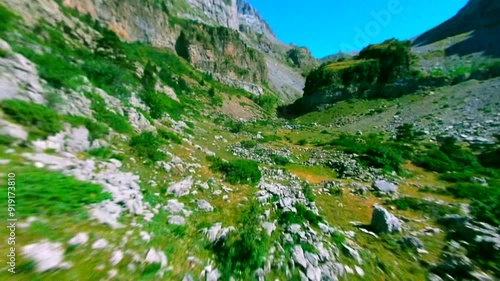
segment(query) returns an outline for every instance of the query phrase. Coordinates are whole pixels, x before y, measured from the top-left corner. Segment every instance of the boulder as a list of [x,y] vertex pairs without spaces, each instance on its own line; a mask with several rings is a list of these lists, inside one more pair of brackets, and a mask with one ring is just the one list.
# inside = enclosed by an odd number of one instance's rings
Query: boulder
[[404,248],[405,247],[415,250],[424,248],[424,245],[422,241],[418,238],[414,236],[409,235],[405,235],[400,241],[400,242]]
[[168,223],[174,225],[185,225],[186,222],[184,217],[175,215],[174,216],[170,216],[168,220]]
[[167,193],[170,194],[174,194],[176,197],[180,197],[188,195],[193,184],[193,181],[191,177],[189,177],[179,182],[172,185],[167,189]]
[[399,220],[392,214],[387,211],[387,210],[380,206],[376,205],[373,212],[370,226],[375,233],[390,233],[401,232],[401,224]]
[[198,208],[204,211],[208,212],[212,212],[214,209],[213,207],[208,201],[204,200],[197,200],[197,202]]
[[389,193],[393,193],[397,192],[397,187],[395,184],[388,182],[384,180],[378,180],[373,183],[373,188],[378,191],[381,192]]
[[61,243],[54,243],[46,241],[41,241],[41,242],[24,246],[22,249],[22,255],[31,260],[35,261],[35,270],[38,272],[44,272],[49,270],[60,269],[67,269],[71,267],[71,263],[64,262],[64,250]]

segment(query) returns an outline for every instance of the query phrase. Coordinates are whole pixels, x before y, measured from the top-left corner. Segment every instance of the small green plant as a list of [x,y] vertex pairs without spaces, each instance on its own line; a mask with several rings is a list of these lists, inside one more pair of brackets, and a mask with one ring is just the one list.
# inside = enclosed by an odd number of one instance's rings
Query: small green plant
[[87,118],[78,116],[63,116],[63,120],[68,123],[72,125],[73,127],[84,126],[88,129],[91,141],[92,140],[94,140],[102,138],[109,134],[109,128],[99,123],[93,121]]
[[307,144],[309,142],[305,139],[302,139],[298,141],[297,144],[298,145],[299,145],[303,146]]
[[62,130],[62,126],[59,115],[53,110],[42,105],[18,100],[5,100],[0,103],[0,108],[11,118],[18,123],[24,125],[31,127],[30,134],[34,137],[46,137]]
[[259,217],[263,212],[254,198],[249,203],[243,210],[237,221],[238,225],[237,230],[230,232],[226,239],[222,239],[210,246],[212,250],[216,255],[217,261],[222,267],[221,271],[222,275],[222,280],[230,280],[231,276],[243,280],[252,280],[256,269],[263,267],[270,243],[269,239],[265,233],[260,230]]
[[279,223],[284,225],[286,224],[290,225],[291,224],[301,224],[307,221],[312,225],[317,226],[322,220],[322,218],[306,208],[303,204],[294,204],[297,211],[296,213],[289,211],[284,212],[280,210],[276,213],[278,213],[278,219]]
[[209,157],[209,159],[212,163],[211,169],[214,171],[220,172],[224,174],[226,180],[232,184],[249,184],[256,185],[260,180],[262,176],[260,171],[258,167],[258,163],[254,161],[248,160],[242,160],[240,159],[227,162],[222,161],[220,158],[213,157]]
[[[16,214],[19,218],[25,218],[33,215],[40,216],[47,216],[65,214],[78,214],[85,211],[85,205],[99,202],[111,198],[110,193],[103,193],[101,186],[86,182],[82,182],[58,172],[48,171],[32,167],[25,166],[23,167],[12,167],[9,171],[19,176],[16,177],[16,185],[24,187],[16,190],[16,197],[24,203],[17,205]],[[6,200],[0,203],[6,209]]]
[[150,132],[146,132],[141,134],[137,136],[132,137],[130,141],[130,145],[132,149],[139,157],[143,157],[149,160],[154,162],[163,160],[167,157],[164,153],[159,150],[160,147],[163,143],[162,139],[158,138],[154,134]]
[[182,140],[181,137],[176,134],[172,132],[171,132],[161,129],[158,130],[158,135],[162,138],[173,142],[177,144],[182,144]]
[[279,165],[283,166],[288,165],[290,161],[287,157],[274,154],[273,153],[270,157],[273,162],[277,165]]
[[330,188],[329,189],[329,193],[333,196],[342,196],[343,194],[343,189],[341,188],[336,187],[332,187]]
[[88,154],[97,158],[106,160],[107,159],[111,158],[112,154],[113,156],[113,151],[110,149],[106,147],[100,147],[102,148],[93,149],[88,151]]
[[311,202],[314,202],[315,198],[313,191],[313,190],[312,186],[306,183],[302,185],[302,191],[306,199]]
[[258,143],[256,141],[248,140],[243,140],[245,141],[241,141],[240,144],[242,148],[249,149],[254,148],[258,146]]

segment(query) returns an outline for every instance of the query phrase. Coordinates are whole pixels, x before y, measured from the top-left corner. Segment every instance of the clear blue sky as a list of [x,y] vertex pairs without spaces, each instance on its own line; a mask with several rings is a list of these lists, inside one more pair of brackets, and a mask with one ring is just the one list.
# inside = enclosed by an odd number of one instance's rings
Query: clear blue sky
[[350,51],[359,50],[369,44],[381,42],[394,37],[398,39],[408,39],[416,36],[452,17],[466,4],[468,0],[351,0],[347,1],[331,0],[249,0],[269,24],[280,40],[286,43],[293,43],[300,46],[307,46],[312,52],[315,57],[319,58],[342,51]]

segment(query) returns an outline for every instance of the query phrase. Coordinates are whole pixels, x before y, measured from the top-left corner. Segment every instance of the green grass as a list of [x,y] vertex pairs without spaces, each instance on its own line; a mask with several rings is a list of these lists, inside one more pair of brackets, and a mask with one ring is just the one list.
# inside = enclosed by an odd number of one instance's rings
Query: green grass
[[262,175],[258,167],[258,163],[254,161],[238,159],[227,162],[222,161],[220,158],[213,157],[209,157],[209,159],[212,163],[211,170],[224,174],[225,178],[229,183],[234,184],[249,184],[256,185],[261,179]]
[[130,145],[133,151],[137,156],[154,162],[164,160],[166,159],[166,155],[163,152],[159,151],[160,147],[163,143],[163,140],[157,137],[151,132],[147,132],[141,134],[137,136],[132,137],[130,141]]
[[[21,167],[11,167],[9,171],[16,174],[16,189],[14,192],[16,195],[16,218],[21,219],[34,215],[37,216],[47,216],[63,214],[78,214],[86,212],[85,205],[99,202],[111,198],[109,193],[102,193],[102,187],[97,185],[86,182],[82,182],[58,172],[48,171],[32,167],[25,166]],[[5,196],[8,194],[5,192],[2,202],[2,209],[7,209]]]
[[0,103],[0,108],[12,119],[16,122],[22,125],[29,126],[30,130],[30,136],[37,138],[43,138],[56,133],[62,130],[62,126],[60,116],[52,109],[42,105],[19,100],[5,100]]
[[63,121],[67,122],[73,126],[74,127],[83,126],[87,128],[88,129],[91,140],[94,140],[103,138],[107,135],[109,134],[109,128],[105,126],[100,123],[94,122],[91,120],[87,118],[79,116],[63,116]]
[[158,135],[165,140],[170,141],[177,144],[182,144],[182,138],[178,135],[172,132],[167,131],[162,129],[158,130]]

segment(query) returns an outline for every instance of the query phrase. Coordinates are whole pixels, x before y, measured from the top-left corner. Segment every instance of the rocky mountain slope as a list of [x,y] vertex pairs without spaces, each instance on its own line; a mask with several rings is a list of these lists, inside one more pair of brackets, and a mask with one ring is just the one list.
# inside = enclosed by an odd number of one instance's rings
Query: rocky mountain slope
[[492,0],[471,0],[454,17],[419,36],[412,41],[417,50],[422,51],[432,49],[444,49],[447,55],[457,55],[462,56],[475,53],[480,53],[484,55],[499,57],[500,53],[497,47],[500,42],[500,23],[498,17],[500,10],[500,2]]
[[[482,74],[481,82],[474,79],[430,91],[390,99],[344,100],[323,111],[313,112],[291,121],[275,117],[277,101],[272,87],[288,92],[298,85],[299,67],[314,65],[305,49],[276,43],[271,33],[260,36],[249,28],[266,28],[253,9],[243,6],[248,28],[233,29],[238,3],[227,1],[120,1],[3,1],[0,5],[0,188],[4,195],[0,201],[0,218],[8,224],[0,233],[0,252],[5,257],[0,280],[200,280],[204,281],[251,280],[497,280],[500,276],[500,173],[498,163],[500,144],[483,136],[498,133],[498,79]],[[385,52],[373,46],[365,61],[373,62],[372,53]],[[473,145],[456,141],[463,133]],[[253,92],[262,86],[264,94],[257,97]],[[444,129],[453,139],[435,133]],[[401,65],[397,63],[393,73],[397,76]],[[226,65],[216,63],[228,57]],[[270,78],[275,86],[265,84]]]

